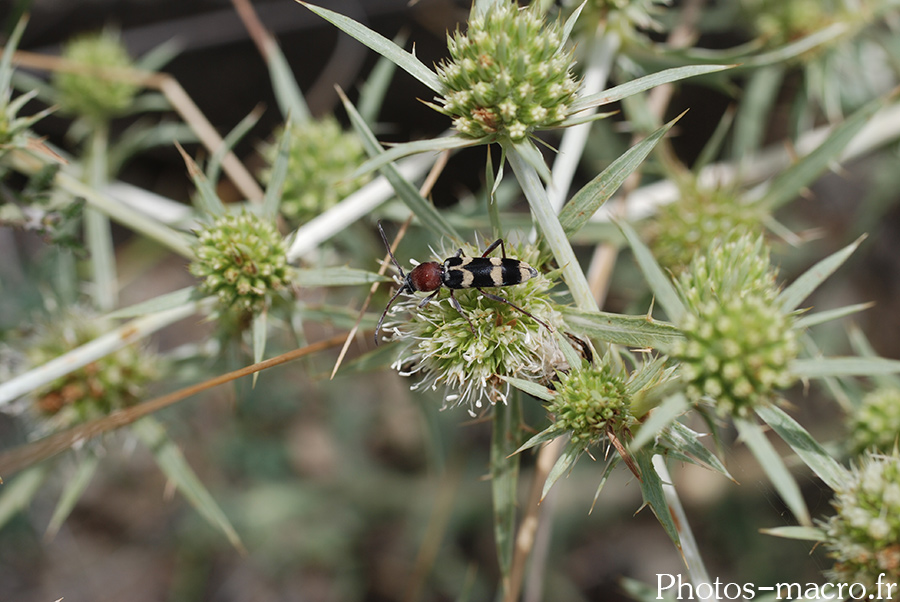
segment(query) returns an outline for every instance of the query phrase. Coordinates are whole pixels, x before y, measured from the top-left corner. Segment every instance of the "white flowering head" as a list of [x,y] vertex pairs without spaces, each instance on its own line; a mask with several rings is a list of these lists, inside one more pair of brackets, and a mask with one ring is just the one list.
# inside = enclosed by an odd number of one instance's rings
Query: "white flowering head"
[[[419,379],[412,390],[443,390],[445,407],[463,405],[474,415],[477,410],[498,402],[505,403],[510,387],[501,377],[508,376],[544,382],[567,365],[553,333],[534,319],[507,304],[490,299],[473,287],[453,291],[462,309],[462,314],[452,304],[449,288],[442,287],[434,300],[419,308],[424,294],[409,295],[392,307],[385,328],[392,340],[401,342],[404,346],[394,366],[401,374]],[[555,329],[563,327],[562,316],[548,296],[554,282],[539,272],[535,277],[517,285],[490,289],[491,293],[500,296]],[[538,265],[537,247],[523,246],[518,248],[507,247],[508,255],[532,265]],[[482,254],[475,246],[464,245],[464,255],[477,257]]]
[[554,126],[566,118],[579,85],[572,73],[573,62],[570,51],[564,49],[561,29],[557,23],[546,23],[538,8],[538,2],[523,10],[508,0],[502,0],[483,13],[478,13],[470,19],[466,33],[457,32],[447,38],[451,58],[438,67],[437,76],[446,88],[437,110],[453,118],[455,127],[461,134],[475,138],[488,136],[519,141],[538,129]]
[[882,574],[881,581],[889,583],[900,583],[900,457],[896,450],[890,455],[868,452],[862,457],[858,466],[852,467],[843,486],[838,489],[832,502],[837,513],[821,525],[826,533],[826,546],[835,562],[829,576],[836,582],[852,583],[860,582],[872,591]]

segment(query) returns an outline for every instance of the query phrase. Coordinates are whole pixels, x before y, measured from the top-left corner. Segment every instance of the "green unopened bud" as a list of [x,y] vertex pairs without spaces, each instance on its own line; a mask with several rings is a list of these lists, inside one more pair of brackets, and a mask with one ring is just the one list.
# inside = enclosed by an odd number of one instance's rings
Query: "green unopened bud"
[[861,401],[860,405],[850,419],[851,448],[854,453],[858,454],[867,449],[872,448],[885,452],[897,445],[900,437],[900,390],[893,388],[881,388],[866,394]]
[[[347,177],[362,164],[366,157],[362,142],[355,134],[343,131],[337,120],[330,116],[319,120],[311,120],[291,125],[288,169],[283,189],[280,211],[293,227],[304,223],[328,209],[358,189],[368,181],[369,176],[353,179]],[[263,152],[269,164],[273,164],[277,156],[278,144],[272,144],[264,148]],[[268,180],[270,171],[263,173],[263,178]],[[284,133],[280,132],[275,137],[277,141]]]
[[75,38],[66,44],[63,51],[63,57],[83,67],[83,71],[73,72],[58,72],[54,78],[54,84],[59,96],[59,103],[64,111],[96,121],[106,121],[122,114],[130,107],[139,89],[138,85],[132,81],[107,74],[100,76],[91,74],[91,70],[101,71],[106,70],[124,69],[132,67],[132,61],[117,32],[105,30],[103,32],[85,35]]
[[244,212],[240,214],[226,214],[205,228],[197,232],[195,251],[196,258],[190,266],[190,272],[202,280],[200,287],[204,293],[218,296],[221,309],[243,313],[258,313],[267,307],[273,294],[283,290],[289,285],[291,269],[287,262],[287,246],[274,225],[252,213]]
[[573,441],[578,441],[586,448],[606,438],[609,431],[617,436],[636,425],[637,421],[631,411],[631,401],[623,377],[614,370],[606,361],[602,366],[580,370],[576,370],[562,377],[560,382],[555,386],[558,396],[546,406],[554,421],[553,430],[562,433],[569,433]]

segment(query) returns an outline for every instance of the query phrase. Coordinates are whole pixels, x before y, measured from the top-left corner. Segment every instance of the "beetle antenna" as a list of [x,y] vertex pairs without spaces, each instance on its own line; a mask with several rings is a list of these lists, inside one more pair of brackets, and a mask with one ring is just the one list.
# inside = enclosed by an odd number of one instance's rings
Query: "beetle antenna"
[[384,321],[389,309],[395,301],[403,291],[404,289],[401,287],[393,296],[387,304],[384,311],[381,316],[377,324],[375,331],[375,345],[378,346],[379,344],[379,335]]
[[393,263],[400,273],[400,278],[406,278],[402,268],[396,259],[392,251],[391,246],[388,241],[380,221],[378,221],[377,226],[382,239]]
[[[389,309],[403,291],[404,287],[402,285],[392,297],[386,306],[379,320],[375,330],[375,345],[379,346],[379,335],[384,321]],[[395,258],[380,221],[377,221],[378,230],[388,252],[392,262],[399,271],[401,279],[405,279],[405,275],[402,268]]]

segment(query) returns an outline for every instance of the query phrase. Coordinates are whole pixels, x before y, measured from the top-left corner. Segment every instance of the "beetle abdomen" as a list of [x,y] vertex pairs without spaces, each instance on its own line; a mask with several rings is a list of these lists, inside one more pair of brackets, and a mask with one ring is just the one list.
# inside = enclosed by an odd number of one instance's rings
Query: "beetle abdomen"
[[459,289],[479,287],[501,287],[519,284],[537,275],[537,271],[526,263],[515,259],[490,257],[486,258],[452,257],[445,260],[443,277],[444,285],[452,289]]

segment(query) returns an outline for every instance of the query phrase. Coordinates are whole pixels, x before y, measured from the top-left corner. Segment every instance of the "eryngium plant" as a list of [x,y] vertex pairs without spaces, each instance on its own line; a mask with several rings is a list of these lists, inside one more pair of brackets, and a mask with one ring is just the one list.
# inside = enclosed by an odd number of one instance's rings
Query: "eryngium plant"
[[878,582],[897,584],[900,580],[900,458],[896,449],[890,456],[869,451],[849,472],[843,486],[836,490],[833,503],[837,513],[822,525],[826,534],[826,546],[830,555],[836,562],[829,575],[837,583],[862,583],[870,591],[874,591]]
[[446,89],[437,109],[454,119],[454,126],[460,133],[474,138],[491,137],[521,140],[536,130],[557,125],[567,117],[579,85],[572,73],[573,60],[570,51],[565,50],[563,37],[557,23],[546,23],[539,11],[539,2],[521,10],[516,3],[504,0],[470,19],[465,34],[458,31],[448,37],[448,47],[451,57],[437,68],[437,76]]
[[197,232],[195,251],[196,259],[189,265],[191,273],[201,279],[200,288],[202,292],[217,296],[220,310],[243,314],[257,314],[268,307],[274,294],[284,290],[289,286],[292,270],[286,259],[287,247],[283,238],[273,224],[255,214],[244,211],[239,214],[225,214]]
[[[136,83],[122,78],[115,78],[110,72],[132,68],[133,63],[117,32],[108,30],[97,33],[87,34],[75,38],[66,44],[63,50],[63,57],[82,66],[83,70],[76,72],[57,72],[52,82],[58,93],[58,101],[63,111],[97,122],[107,121],[124,113],[131,107],[134,99],[140,89]],[[93,75],[92,71],[107,71],[103,76]]]
[[688,309],[679,324],[685,337],[673,345],[671,356],[681,362],[688,398],[695,402],[710,401],[721,415],[747,416],[758,406],[771,402],[779,390],[787,388],[797,377],[790,372],[789,364],[799,353],[794,314],[783,311],[776,282],[776,272],[770,265],[768,249],[762,237],[743,236],[734,242],[715,241],[704,255],[699,253],[675,283]]
[[[445,406],[465,405],[474,416],[476,410],[498,402],[506,403],[509,386],[501,377],[509,376],[536,381],[547,380],[566,365],[553,332],[513,307],[487,298],[474,288],[456,290],[454,294],[465,315],[451,305],[448,289],[443,288],[435,300],[420,308],[421,297],[411,295],[392,307],[390,316],[402,313],[402,319],[386,323],[385,330],[391,333],[391,340],[403,342],[404,347],[394,365],[404,376],[417,376],[421,379],[412,389],[444,389]],[[562,317],[549,296],[553,283],[546,275],[540,274],[518,285],[493,291],[557,330],[563,326]],[[532,246],[522,246],[511,252],[513,256],[532,265],[537,265],[538,249]],[[463,245],[464,252],[471,257],[482,253],[473,245]]]

